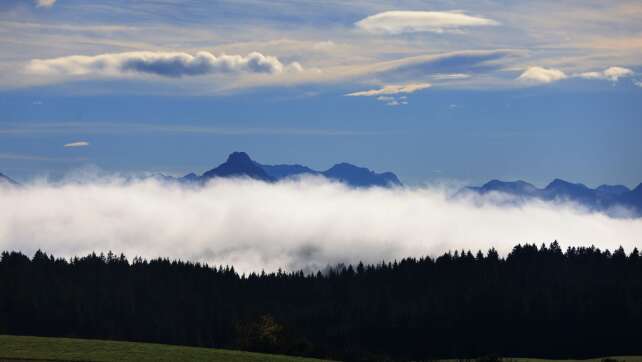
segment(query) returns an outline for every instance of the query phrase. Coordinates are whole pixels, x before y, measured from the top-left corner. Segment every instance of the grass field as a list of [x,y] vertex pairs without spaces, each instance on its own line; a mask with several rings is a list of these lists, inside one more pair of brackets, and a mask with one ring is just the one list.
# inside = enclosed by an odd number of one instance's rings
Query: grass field
[[[40,361],[207,361],[252,362],[256,361],[275,362],[318,362],[323,361],[318,359],[305,358],[227,350],[178,346],[144,343],[62,338],[58,338],[0,335],[0,361],[10,361],[14,360],[27,361],[31,360]],[[642,356],[616,356],[614,357],[580,360],[586,362],[617,361],[625,362],[642,361]],[[503,358],[503,361],[528,362],[544,362],[553,360],[520,358]],[[445,362],[458,360],[445,360]],[[569,362],[574,360],[563,360]]]
[[322,360],[286,356],[255,353],[227,350],[188,347],[145,343],[123,342],[64,338],[56,338],[0,335],[0,361],[11,360],[82,361],[209,361],[250,362],[258,361],[277,362],[318,362]]

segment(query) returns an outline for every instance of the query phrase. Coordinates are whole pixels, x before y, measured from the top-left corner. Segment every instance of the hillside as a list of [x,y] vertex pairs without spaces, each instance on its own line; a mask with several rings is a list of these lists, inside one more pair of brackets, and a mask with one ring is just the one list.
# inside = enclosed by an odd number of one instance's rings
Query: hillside
[[217,349],[201,348],[157,344],[81,339],[0,335],[0,360],[36,360],[61,361],[199,361],[251,362],[255,361],[282,362],[313,362],[322,360],[314,359]]

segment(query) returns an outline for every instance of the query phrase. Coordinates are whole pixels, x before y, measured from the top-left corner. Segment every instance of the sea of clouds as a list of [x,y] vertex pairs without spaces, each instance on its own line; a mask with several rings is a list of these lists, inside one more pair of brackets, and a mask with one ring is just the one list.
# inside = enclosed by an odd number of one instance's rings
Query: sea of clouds
[[202,187],[166,183],[153,179],[134,181],[115,178],[96,179],[90,182],[35,182],[18,187],[0,186],[0,250],[16,250],[30,255],[39,249],[60,257],[81,256],[93,252],[122,252],[128,257],[140,256],[148,258],[164,257],[234,266],[238,271],[315,270],[339,263],[376,262],[398,260],[404,257],[437,256],[451,250],[487,250],[492,246],[505,255],[516,243],[548,243],[558,240],[562,246],[595,246],[612,250],[622,245],[627,252],[642,245],[642,218],[613,218],[601,213],[591,212],[571,203],[553,203],[534,200],[517,204],[496,201],[498,196],[451,198],[452,190],[442,187],[420,187],[355,189],[320,178],[313,177],[271,184],[247,179],[217,179]]

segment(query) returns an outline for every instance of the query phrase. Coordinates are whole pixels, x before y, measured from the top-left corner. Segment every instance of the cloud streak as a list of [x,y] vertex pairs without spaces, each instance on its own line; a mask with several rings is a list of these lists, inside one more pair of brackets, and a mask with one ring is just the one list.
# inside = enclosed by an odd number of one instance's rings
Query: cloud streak
[[346,94],[346,96],[371,96],[390,95],[403,93],[407,94],[411,93],[431,87],[431,83],[409,83],[411,84],[395,85],[386,85],[382,87],[383,88],[355,92]]
[[369,33],[382,34],[395,34],[425,32],[432,32],[441,33],[449,31],[454,31],[464,27],[487,26],[499,25],[496,21],[487,18],[467,15],[460,12],[420,11],[386,11],[365,18],[355,23],[356,27]]
[[89,143],[85,141],[77,141],[79,142],[74,142],[65,144],[63,147],[70,148],[85,147],[89,146]]
[[503,254],[518,242],[549,242],[556,239],[563,245],[591,245],[613,249],[621,244],[629,250],[640,245],[642,219],[612,219],[605,215],[585,212],[569,204],[551,204],[534,200],[516,207],[505,207],[481,200],[450,200],[445,191],[434,188],[378,189],[356,190],[318,179],[312,178],[272,184],[248,180],[218,180],[200,189],[163,184],[153,180],[127,183],[115,180],[99,180],[91,183],[33,184],[18,188],[0,188],[0,250],[20,250],[27,253],[42,249],[60,256],[70,256],[110,250],[132,256],[180,258],[203,261],[214,264],[233,264],[239,271],[306,268],[310,270],[341,262],[376,262],[411,256],[437,255],[455,249],[486,250],[494,245]]
[[196,76],[212,74],[237,74],[242,73],[265,74],[277,74],[286,71],[298,72],[303,70],[300,64],[295,62],[285,65],[274,56],[267,56],[257,52],[252,52],[246,56],[236,55],[224,55],[217,56],[209,52],[201,51],[194,55],[180,52],[136,52],[110,53],[93,56],[76,55],[49,59],[34,59],[26,66],[26,71],[31,74],[50,76],[121,76],[129,74],[149,74],[164,77],[177,78],[185,76]]

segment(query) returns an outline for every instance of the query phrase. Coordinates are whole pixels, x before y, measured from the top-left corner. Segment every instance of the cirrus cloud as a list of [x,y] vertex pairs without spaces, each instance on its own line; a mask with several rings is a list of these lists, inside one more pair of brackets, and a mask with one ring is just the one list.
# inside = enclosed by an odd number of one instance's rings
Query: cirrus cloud
[[285,71],[300,71],[304,68],[298,63],[283,64],[277,57],[267,56],[257,52],[252,52],[246,56],[225,54],[218,56],[206,51],[202,51],[193,55],[181,52],[136,52],[110,53],[93,56],[76,55],[49,59],[32,59],[26,67],[27,72],[31,74],[61,76],[121,76],[127,74],[150,74],[165,77],[175,78],[185,76],[194,76],[212,74],[254,73],[273,74],[281,73]]
[[411,93],[431,87],[431,83],[409,83],[411,84],[395,85],[386,85],[381,88],[363,91],[354,92],[352,93],[346,94],[346,96],[370,96],[389,95],[403,93]]
[[65,144],[64,147],[68,148],[85,147],[89,146],[89,142],[83,141],[77,141],[79,142],[74,142]]
[[394,34],[424,32],[435,32],[439,33],[456,30],[463,27],[478,26],[488,26],[499,25],[496,21],[482,17],[466,15],[460,12],[424,11],[386,11],[365,18],[354,24],[359,28],[370,33],[385,34]]

